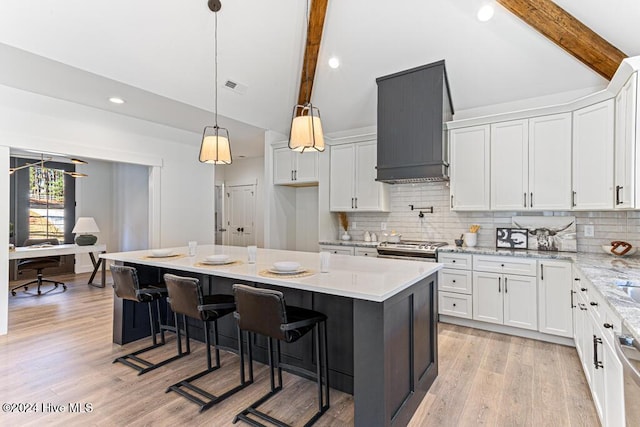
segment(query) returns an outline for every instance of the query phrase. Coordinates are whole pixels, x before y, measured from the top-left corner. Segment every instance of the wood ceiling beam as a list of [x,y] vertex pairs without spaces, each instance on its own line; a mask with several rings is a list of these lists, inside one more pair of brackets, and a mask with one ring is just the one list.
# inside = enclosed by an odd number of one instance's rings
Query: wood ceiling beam
[[300,86],[298,100],[299,105],[305,104],[311,97],[321,41],[328,2],[328,0],[310,0],[311,4],[309,15],[309,24],[307,30],[306,44],[303,63],[301,73]]
[[610,80],[622,61],[627,56],[573,16],[550,0],[497,0],[497,2],[515,15],[603,77]]

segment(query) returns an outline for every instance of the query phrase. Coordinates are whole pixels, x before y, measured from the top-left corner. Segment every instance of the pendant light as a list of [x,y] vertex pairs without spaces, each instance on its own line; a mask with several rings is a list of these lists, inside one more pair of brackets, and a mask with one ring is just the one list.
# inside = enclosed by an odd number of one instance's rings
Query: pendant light
[[[308,61],[305,54],[304,74],[305,78],[306,100],[305,104],[294,106],[288,146],[294,151],[303,152],[307,150],[324,151],[325,147],[321,123],[320,113],[317,107],[313,106],[310,100]],[[309,35],[309,3],[307,2],[306,14],[307,40]]]
[[214,41],[215,39],[215,66],[215,108],[214,112],[215,122],[214,126],[207,126],[204,128],[199,157],[200,162],[214,164],[232,164],[229,133],[227,129],[218,126],[218,115],[217,111],[218,97],[218,85],[217,81],[218,77],[217,64],[217,13],[221,8],[221,4],[219,0],[208,0],[209,9],[214,12],[215,18]]

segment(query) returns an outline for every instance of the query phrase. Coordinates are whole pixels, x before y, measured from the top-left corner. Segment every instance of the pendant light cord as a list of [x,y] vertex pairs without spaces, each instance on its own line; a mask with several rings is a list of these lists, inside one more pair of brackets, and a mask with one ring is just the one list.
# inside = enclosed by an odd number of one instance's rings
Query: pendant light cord
[[303,55],[303,59],[305,62],[305,70],[306,86],[305,84],[306,92],[306,96],[307,104],[310,104],[309,78],[309,71],[308,60],[306,57],[306,50],[307,52],[306,45],[308,44],[309,40],[309,4],[311,0],[307,0],[306,5],[306,26],[305,49],[305,54]]
[[218,128],[218,120],[217,122],[218,116],[217,112],[218,104],[218,88],[217,83],[218,71],[217,54],[218,56],[217,37],[218,24],[217,19],[217,12],[214,12],[215,17],[214,22],[215,22],[214,35],[214,71],[215,75],[214,79],[215,89],[214,87],[215,101],[215,128]]

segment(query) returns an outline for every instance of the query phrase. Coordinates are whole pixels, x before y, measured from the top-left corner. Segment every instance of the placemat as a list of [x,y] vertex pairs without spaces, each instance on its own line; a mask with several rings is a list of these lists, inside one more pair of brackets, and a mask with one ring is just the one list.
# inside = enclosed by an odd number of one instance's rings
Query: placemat
[[173,260],[181,258],[187,256],[184,254],[174,254],[162,257],[152,256],[144,256],[140,259],[159,260]]
[[229,263],[223,264],[209,264],[201,262],[197,262],[194,266],[200,267],[217,268],[224,267],[228,267],[245,264],[244,263],[244,262],[240,260],[236,260],[234,261]]
[[264,277],[284,279],[301,278],[310,276],[316,274],[315,270],[308,269],[300,273],[294,274],[279,274],[273,273],[268,270],[263,270],[258,273],[260,276]]

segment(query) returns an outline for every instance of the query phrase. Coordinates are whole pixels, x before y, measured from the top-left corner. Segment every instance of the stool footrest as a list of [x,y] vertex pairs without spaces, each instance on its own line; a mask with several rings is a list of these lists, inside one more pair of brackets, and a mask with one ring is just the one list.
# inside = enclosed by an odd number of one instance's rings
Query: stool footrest
[[[189,354],[189,352],[182,352],[182,353],[157,363],[150,362],[137,356],[138,355],[161,346],[166,345],[161,343],[159,344],[153,345],[123,356],[117,358],[111,363],[121,363],[138,371],[138,376],[165,365],[171,362]],[[136,362],[139,364],[132,363],[131,360]]]

